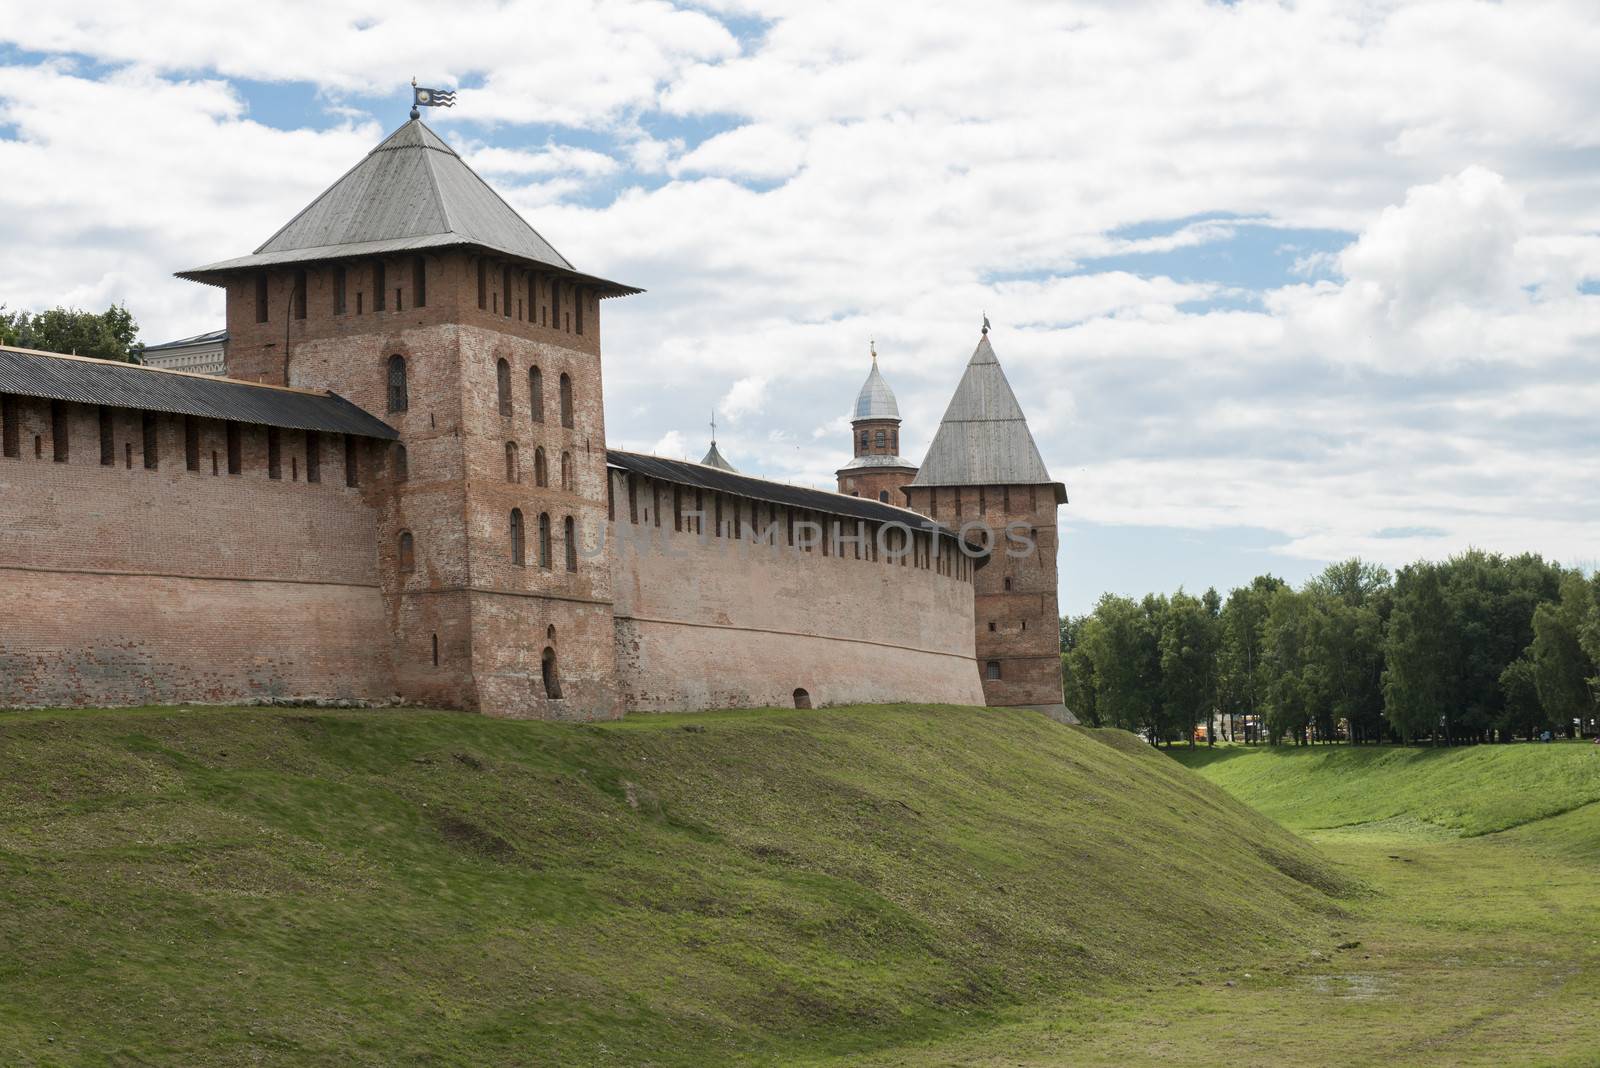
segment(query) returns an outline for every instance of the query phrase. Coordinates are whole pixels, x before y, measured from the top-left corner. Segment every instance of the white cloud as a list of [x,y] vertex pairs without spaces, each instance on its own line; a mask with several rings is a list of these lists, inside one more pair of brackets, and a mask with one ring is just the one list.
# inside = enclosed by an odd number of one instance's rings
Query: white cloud
[[[1591,422],[1600,298],[1578,290],[1600,276],[1600,25],[1587,4],[1374,3],[991,3],[975,18],[970,4],[621,0],[373,6],[361,0],[215,13],[194,1],[130,6],[0,0],[0,37],[22,48],[85,56],[111,69],[54,61],[0,67],[0,171],[27,179],[0,185],[0,241],[19,254],[0,262],[0,298],[12,306],[127,299],[154,341],[211,327],[221,313],[215,291],[170,279],[170,271],[250,250],[356,160],[401,117],[363,118],[361,93],[397,92],[401,76],[464,87],[457,109],[427,116],[576,264],[649,290],[604,308],[609,435],[627,447],[685,448],[683,411],[721,411],[740,468],[822,486],[850,453],[841,418],[866,372],[869,335],[901,403],[903,452],[921,455],[975,342],[982,310],[1050,467],[1073,486],[1072,520],[1279,531],[1305,557],[1363,551],[1390,560],[1476,542],[1575,556],[1600,517],[1582,477],[1600,462]],[[281,131],[255,120],[232,78],[316,81],[334,127]],[[1266,257],[1245,238],[1260,227],[1345,231],[1350,239],[1283,237],[1279,278],[1242,286],[1229,257]],[[740,42],[713,17],[722,11],[764,21],[761,37]]]

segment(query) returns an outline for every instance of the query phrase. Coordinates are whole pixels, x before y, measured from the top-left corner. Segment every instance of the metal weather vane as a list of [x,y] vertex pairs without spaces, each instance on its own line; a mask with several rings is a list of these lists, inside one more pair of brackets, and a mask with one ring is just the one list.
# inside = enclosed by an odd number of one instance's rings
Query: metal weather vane
[[419,107],[453,107],[455,102],[455,90],[441,90],[419,86],[414,76],[411,80],[413,92],[413,102],[410,112],[410,119],[420,119]]

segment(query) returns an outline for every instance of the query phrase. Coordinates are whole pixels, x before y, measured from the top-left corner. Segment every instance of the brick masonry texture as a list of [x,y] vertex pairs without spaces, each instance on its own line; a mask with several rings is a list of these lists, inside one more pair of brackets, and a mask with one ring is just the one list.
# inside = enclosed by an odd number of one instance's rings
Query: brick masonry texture
[[[791,518],[832,521],[826,516],[791,516],[789,510],[730,496],[701,495],[704,537],[692,530],[679,531],[672,486],[634,477],[630,508],[627,476],[614,474],[617,519],[611,531],[616,562],[617,675],[627,708],[661,711],[750,704],[788,706],[801,688],[813,705],[905,701],[981,704],[984,699],[973,657],[971,566],[936,567],[923,537],[915,560],[859,559],[856,545],[796,550],[788,541]],[[778,547],[749,544],[754,532],[765,531],[776,517]],[[724,536],[710,536],[720,507]],[[846,533],[855,534],[854,521],[846,521]]]
[[[935,560],[925,534],[905,561],[888,561],[876,548],[789,548],[789,524],[831,517],[704,493],[707,525],[721,509],[726,529],[705,542],[684,527],[694,491],[657,484],[607,469],[597,295],[550,274],[460,251],[306,266],[301,318],[294,270],[266,275],[266,321],[258,321],[257,275],[228,284],[229,375],[254,382],[335,392],[393,425],[399,442],[353,439],[359,478],[347,486],[345,438],[239,424],[240,472],[229,472],[228,423],[156,414],[154,451],[147,465],[144,412],[112,409],[109,451],[103,453],[100,409],[66,404],[67,459],[57,463],[49,403],[16,398],[18,455],[0,457],[0,707],[301,699],[411,702],[514,717],[599,719],[627,711],[793,704],[800,689],[811,704],[905,700],[1002,704],[1058,704],[1053,502],[1048,489],[988,488],[984,518],[997,525],[1014,518],[1039,530],[1040,557],[976,567],[950,550]],[[853,491],[902,506],[911,472],[867,471]],[[733,546],[775,518],[783,527],[783,550]],[[911,502],[951,526],[954,500]],[[404,361],[405,404],[392,403],[391,363]],[[648,531],[664,541],[650,550],[624,535]],[[982,664],[999,661],[1002,678],[980,682]],[[269,432],[277,440],[277,477],[269,471]]]

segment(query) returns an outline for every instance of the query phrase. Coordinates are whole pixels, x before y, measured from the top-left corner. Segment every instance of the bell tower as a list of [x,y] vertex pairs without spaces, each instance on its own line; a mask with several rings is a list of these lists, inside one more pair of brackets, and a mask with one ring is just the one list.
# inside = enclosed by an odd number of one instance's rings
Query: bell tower
[[599,321],[601,300],[640,291],[577,271],[417,117],[394,132],[252,254],[179,275],[226,289],[230,376],[337,393],[394,426],[400,439],[357,477],[378,515],[378,571],[391,640],[388,651],[400,696],[408,700],[516,717],[591,719],[620,715],[615,676],[610,563],[601,548],[607,505]]
[[904,488],[918,472],[916,466],[899,455],[899,430],[901,422],[894,394],[880,373],[874,341],[869,347],[871,352],[871,370],[858,395],[852,415],[853,459],[837,472],[839,493],[872,499],[900,507],[906,507]]

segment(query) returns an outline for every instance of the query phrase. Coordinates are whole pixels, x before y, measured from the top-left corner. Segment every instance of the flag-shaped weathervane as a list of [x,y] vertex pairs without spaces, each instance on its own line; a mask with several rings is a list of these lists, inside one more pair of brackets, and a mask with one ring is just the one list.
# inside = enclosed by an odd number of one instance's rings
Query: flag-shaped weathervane
[[410,114],[412,120],[421,117],[418,108],[425,106],[453,107],[455,100],[455,90],[441,90],[418,86],[415,77],[411,82],[413,90],[413,103]]

